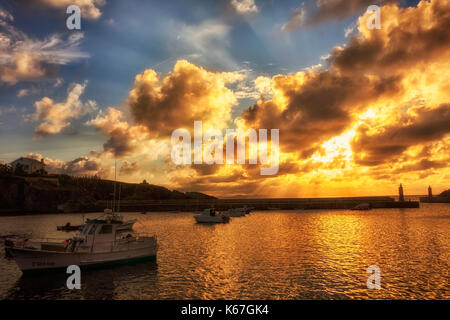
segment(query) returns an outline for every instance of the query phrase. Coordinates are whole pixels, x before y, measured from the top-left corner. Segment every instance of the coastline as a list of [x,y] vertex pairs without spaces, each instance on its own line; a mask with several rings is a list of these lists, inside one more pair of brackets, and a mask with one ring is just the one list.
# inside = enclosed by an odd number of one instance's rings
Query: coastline
[[[189,212],[202,210],[213,207],[218,210],[227,210],[232,208],[247,207],[258,211],[267,210],[305,210],[328,209],[351,209],[361,203],[368,203],[373,208],[419,208],[420,205],[418,201],[406,201],[402,202],[396,201],[394,197],[379,196],[377,197],[347,197],[325,198],[275,198],[223,199],[183,199],[161,200],[121,200],[119,209],[123,212]],[[76,213],[101,212],[111,204],[111,201],[103,200],[99,200],[80,210],[68,210],[64,211],[58,210],[43,210],[0,209],[0,216],[13,216],[28,215],[48,213],[60,214],[69,213]]]

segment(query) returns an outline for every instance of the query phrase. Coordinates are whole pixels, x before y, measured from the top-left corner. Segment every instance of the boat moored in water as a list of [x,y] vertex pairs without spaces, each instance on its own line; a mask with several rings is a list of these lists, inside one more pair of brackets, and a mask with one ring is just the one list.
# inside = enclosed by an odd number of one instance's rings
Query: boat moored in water
[[213,209],[205,209],[201,214],[193,216],[198,223],[227,223],[230,221],[230,217],[224,214],[218,213]]
[[71,225],[70,222],[67,222],[65,225],[61,226],[57,226],[57,231],[68,231],[66,232],[73,231],[77,231],[81,229],[83,227],[80,225]]
[[245,206],[246,207],[241,208],[237,208],[229,209],[226,213],[228,216],[233,217],[238,217],[245,216],[245,215],[250,213],[252,209]]
[[240,208],[235,208],[233,209],[229,209],[225,214],[229,216],[230,217],[241,217],[246,215],[245,211],[244,211]]
[[22,272],[55,270],[66,268],[70,265],[77,265],[81,267],[88,267],[127,263],[129,262],[156,259],[157,249],[157,240],[155,236],[133,232],[132,227],[137,220],[123,221],[123,217],[115,213],[109,213],[103,218],[88,220],[77,235],[64,241],[31,239],[11,240],[5,248],[8,254],[14,258]]
[[371,209],[371,205],[368,203],[361,203],[357,205],[350,210],[355,210],[364,211],[369,210]]

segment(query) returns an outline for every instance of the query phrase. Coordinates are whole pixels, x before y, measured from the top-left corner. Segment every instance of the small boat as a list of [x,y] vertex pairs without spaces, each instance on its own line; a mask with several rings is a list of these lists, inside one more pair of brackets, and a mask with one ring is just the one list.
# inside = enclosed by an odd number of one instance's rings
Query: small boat
[[236,208],[232,209],[229,209],[225,214],[230,217],[241,217],[246,215],[246,212],[241,208]]
[[61,226],[57,226],[57,231],[68,231],[66,232],[72,231],[76,231],[80,230],[82,226],[80,225],[71,225],[70,222],[67,222],[65,225]]
[[369,210],[371,209],[371,205],[368,203],[361,203],[357,205],[350,210],[357,210],[364,211]]
[[198,223],[227,223],[230,221],[230,217],[224,214],[216,213],[215,209],[205,209],[201,214],[193,216]]
[[16,241],[21,241],[21,239],[25,239],[31,236],[32,235],[26,234],[6,234],[8,235],[4,235],[0,236],[0,239],[2,239],[4,243],[5,251],[5,257],[8,258],[12,258],[12,257],[8,251],[7,248],[13,246]]
[[78,234],[72,238],[61,241],[47,239],[43,240],[26,238],[9,242],[5,249],[9,255],[13,257],[22,272],[58,270],[62,270],[71,265],[77,265],[83,268],[126,263],[145,260],[156,259],[157,249],[157,240],[155,236],[135,233],[132,229],[135,220],[123,221],[123,217],[115,213],[108,213],[105,217],[96,219],[88,219]]

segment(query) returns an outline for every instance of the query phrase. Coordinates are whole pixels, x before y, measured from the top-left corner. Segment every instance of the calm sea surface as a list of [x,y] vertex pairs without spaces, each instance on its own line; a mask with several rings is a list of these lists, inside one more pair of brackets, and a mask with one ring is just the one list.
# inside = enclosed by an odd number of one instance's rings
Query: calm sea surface
[[[3,244],[0,245],[0,299],[347,299],[351,298],[376,299],[450,299],[450,204],[421,204],[421,209],[377,209],[366,212],[341,210],[289,211],[261,211],[239,218],[233,218],[229,224],[212,226],[195,224],[192,213],[150,213],[146,215],[125,212],[126,218],[138,218],[135,229],[157,234],[159,247],[157,261],[82,272],[82,290],[67,290],[65,273],[23,277],[14,261],[5,258]],[[36,235],[52,237],[69,237],[72,233],[56,233],[56,227],[69,221],[73,224],[81,223],[82,215],[40,215],[36,216],[0,217],[0,234],[32,232]],[[366,270],[372,264],[381,268],[381,290],[368,290],[366,284],[368,276]],[[90,214],[85,217],[95,217],[100,214]]]

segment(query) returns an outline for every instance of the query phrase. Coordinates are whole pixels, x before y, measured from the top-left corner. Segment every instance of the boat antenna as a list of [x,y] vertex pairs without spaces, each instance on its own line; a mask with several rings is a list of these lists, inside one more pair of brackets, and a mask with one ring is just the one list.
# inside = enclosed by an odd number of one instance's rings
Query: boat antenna
[[115,167],[114,184],[114,188],[113,203],[112,210],[113,214],[115,211],[115,207],[116,203],[115,204],[116,196],[116,188],[117,172],[117,162],[115,158]]
[[117,212],[120,213],[120,207],[121,193],[121,183],[119,183],[119,193],[118,204],[118,208]]

